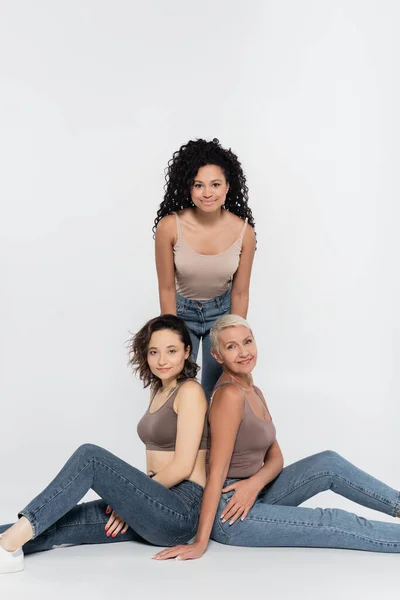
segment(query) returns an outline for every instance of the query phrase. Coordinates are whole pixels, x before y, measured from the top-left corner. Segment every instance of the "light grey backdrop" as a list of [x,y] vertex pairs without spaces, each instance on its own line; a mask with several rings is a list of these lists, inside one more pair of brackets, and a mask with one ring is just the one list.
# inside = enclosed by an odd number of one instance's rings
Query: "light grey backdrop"
[[[400,91],[397,64],[400,46],[396,28],[400,10],[396,1],[258,1],[148,2],[71,0],[67,2],[2,0],[0,7],[0,115],[1,279],[0,433],[1,521],[9,520],[55,473],[72,451],[83,442],[99,443],[139,467],[144,467],[144,452],[136,436],[136,422],[146,406],[147,395],[126,369],[125,339],[159,310],[151,226],[162,194],[164,168],[173,151],[190,138],[215,136],[238,153],[247,174],[258,237],[249,316],[260,346],[256,381],[265,391],[287,463],[323,449],[333,449],[400,489],[399,446],[399,290],[398,187]],[[309,504],[333,504],[330,496]],[[336,507],[350,504],[335,498]]]

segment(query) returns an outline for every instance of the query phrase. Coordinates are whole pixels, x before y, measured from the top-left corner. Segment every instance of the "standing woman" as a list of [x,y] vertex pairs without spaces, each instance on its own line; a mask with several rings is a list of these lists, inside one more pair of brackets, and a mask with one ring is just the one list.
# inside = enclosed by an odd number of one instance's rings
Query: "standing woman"
[[201,340],[202,344],[202,385],[209,401],[214,386],[221,373],[221,367],[211,355],[210,329],[218,317],[231,312],[243,317],[247,316],[251,270],[256,245],[252,212],[248,205],[248,190],[245,176],[238,158],[230,149],[224,149],[216,138],[209,142],[200,139],[189,142],[176,151],[168,164],[164,199],[159,208],[154,222],[156,262],[161,313],[177,314],[184,320],[190,332],[193,349],[193,359],[196,360]]

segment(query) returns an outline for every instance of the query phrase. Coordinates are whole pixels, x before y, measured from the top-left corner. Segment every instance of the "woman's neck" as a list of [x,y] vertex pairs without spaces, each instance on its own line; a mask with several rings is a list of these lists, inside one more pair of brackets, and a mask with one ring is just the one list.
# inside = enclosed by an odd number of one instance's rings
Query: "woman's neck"
[[224,368],[223,373],[228,376],[230,380],[231,380],[244,390],[249,390],[251,389],[253,385],[253,381],[252,374],[244,375],[240,376],[225,369]]
[[161,388],[159,388],[159,392],[163,393],[171,389],[177,385],[177,379],[175,378],[171,378],[173,379],[164,380],[161,382],[162,384]]
[[200,210],[196,207],[193,207],[193,213],[194,219],[201,225],[207,227],[214,225],[216,225],[223,215],[223,210],[221,207],[218,211],[208,213]]

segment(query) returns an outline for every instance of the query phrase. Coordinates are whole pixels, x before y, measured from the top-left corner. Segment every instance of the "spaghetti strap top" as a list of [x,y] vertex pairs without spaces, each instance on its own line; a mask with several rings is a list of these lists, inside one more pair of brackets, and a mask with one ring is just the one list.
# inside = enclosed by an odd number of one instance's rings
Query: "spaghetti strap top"
[[[256,416],[251,407],[247,399],[244,391],[239,385],[232,381],[217,383],[213,391],[212,398],[219,387],[226,385],[234,385],[243,393],[244,403],[244,413],[237,434],[227,475],[228,478],[246,478],[250,477],[260,470],[264,463],[264,459],[267,452],[270,447],[276,439],[276,430],[272,420],[268,421]],[[260,398],[268,411],[268,409],[260,389],[255,386],[253,386],[256,393]]]
[[209,300],[221,295],[226,292],[239,265],[242,248],[243,237],[247,224],[247,218],[245,222],[239,236],[229,248],[221,253],[213,255],[199,254],[188,245],[182,233],[181,222],[176,212],[177,240],[173,248],[174,257],[176,290],[178,294],[190,299],[199,300]]
[[[192,379],[187,379],[181,382],[169,396],[165,403],[156,411],[150,413],[151,404],[146,412],[139,422],[137,428],[138,435],[145,445],[147,450],[175,451],[177,432],[177,414],[173,408],[174,401],[181,387],[189,380],[196,381]],[[208,428],[207,423],[207,417],[205,417],[204,427],[199,449],[207,449]]]

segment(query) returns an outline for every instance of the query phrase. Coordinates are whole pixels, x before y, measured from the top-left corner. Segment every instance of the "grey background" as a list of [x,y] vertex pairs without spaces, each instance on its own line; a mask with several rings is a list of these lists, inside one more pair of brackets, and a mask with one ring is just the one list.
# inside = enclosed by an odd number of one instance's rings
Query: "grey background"
[[[259,343],[259,364],[254,378],[267,397],[287,464],[320,450],[333,449],[394,487],[400,488],[398,452],[399,410],[399,288],[398,187],[400,87],[397,67],[400,45],[397,30],[400,8],[395,0],[313,0],[185,2],[180,0],[139,2],[126,0],[0,1],[0,202],[0,377],[1,423],[0,431],[1,523],[13,519],[17,510],[42,488],[81,442],[99,443],[137,466],[144,467],[144,451],[136,436],[136,422],[146,407],[147,395],[126,368],[125,339],[148,319],[159,313],[151,227],[162,194],[163,170],[173,151],[192,137],[215,137],[238,153],[247,174],[258,239],[252,283],[249,317]],[[53,578],[74,574],[81,593],[106,594],[109,561],[115,561],[111,573],[133,593],[165,577],[163,590],[168,596],[188,577],[203,582],[214,576],[216,593],[243,594],[247,584],[308,597],[334,593],[343,575],[349,595],[361,590],[364,596],[395,584],[395,557],[338,551],[230,549],[213,544],[204,559],[188,565],[159,565],[148,560],[152,549],[67,549],[32,558],[21,587],[7,579],[9,597],[27,590],[36,598],[35,575],[50,593]],[[387,518],[325,493],[308,506],[339,506],[373,518]],[[326,586],[334,571],[335,582]]]

